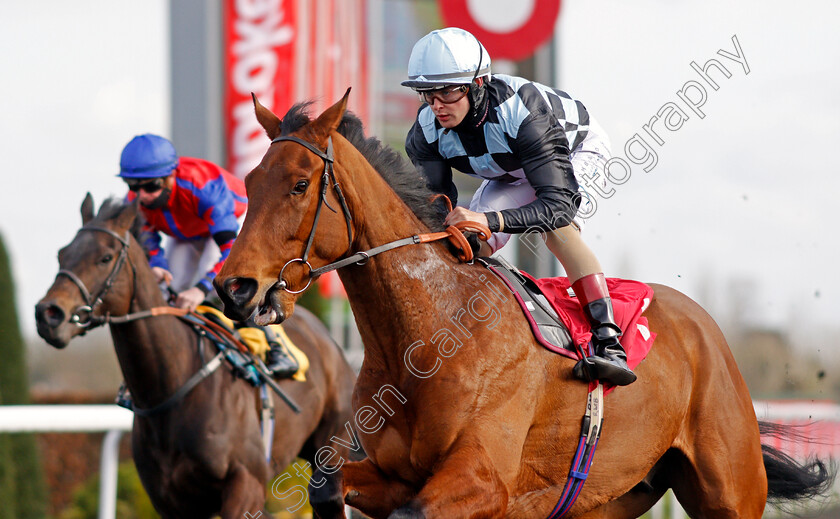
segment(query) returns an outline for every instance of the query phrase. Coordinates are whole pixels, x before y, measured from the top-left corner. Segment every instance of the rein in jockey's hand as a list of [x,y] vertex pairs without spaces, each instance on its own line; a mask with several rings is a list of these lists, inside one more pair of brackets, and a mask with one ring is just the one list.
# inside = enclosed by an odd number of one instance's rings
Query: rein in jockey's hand
[[463,207],[455,207],[446,217],[444,223],[447,226],[455,225],[460,222],[471,222],[480,224],[486,227],[488,226],[488,221],[485,214],[472,211]]
[[205,295],[203,291],[196,286],[178,293],[175,303],[176,307],[187,309],[190,311],[194,311],[198,305],[202,303],[205,298]]

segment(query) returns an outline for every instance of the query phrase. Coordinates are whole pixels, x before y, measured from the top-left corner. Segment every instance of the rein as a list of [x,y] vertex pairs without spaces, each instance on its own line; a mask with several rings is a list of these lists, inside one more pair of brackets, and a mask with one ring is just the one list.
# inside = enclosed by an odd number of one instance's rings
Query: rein
[[[247,348],[224,328],[200,314],[181,308],[166,306],[156,307],[120,316],[112,316],[108,313],[97,317],[92,312],[102,303],[105,296],[111,288],[122,267],[126,262],[131,263],[128,257],[128,249],[130,245],[129,231],[123,237],[108,228],[95,226],[84,226],[77,232],[103,232],[117,239],[122,246],[114,266],[94,298],[80,277],[67,268],[59,270],[56,277],[64,276],[71,280],[79,289],[86,304],[76,308],[69,320],[81,328],[97,327],[106,324],[121,324],[148,318],[166,315],[175,316],[194,326],[199,326],[199,353],[201,354],[201,338],[205,336],[215,336],[218,341],[226,342],[244,352]],[[218,354],[208,361],[181,386],[175,393],[159,404],[147,409],[133,407],[133,411],[139,416],[146,417],[157,415],[172,408],[204,380],[217,370],[226,356],[225,350],[220,350]],[[260,371],[261,377],[297,414],[301,409],[277,384],[268,373]]]
[[[340,260],[315,269],[308,263],[308,255],[314,240],[322,205],[326,205],[332,212],[338,212],[326,202],[326,193],[330,179],[344,214],[348,233],[349,249],[353,244],[352,217],[334,171],[334,158],[332,138],[328,137],[327,152],[322,151],[312,143],[293,136],[279,136],[272,140],[272,144],[284,141],[290,141],[301,145],[314,153],[324,161],[324,170],[318,203],[312,228],[309,234],[302,256],[288,261],[281,270],[275,287],[291,294],[301,293],[309,287],[313,279],[323,274],[354,264],[363,265],[373,256],[404,246],[425,243],[447,239],[458,249],[458,259],[463,262],[473,261],[473,252],[463,232],[467,231],[476,232],[483,241],[490,239],[491,231],[485,226],[471,222],[459,222],[441,232],[420,234],[396,240],[364,251],[360,251]],[[288,283],[283,277],[284,272],[289,265],[297,262],[305,264],[309,269],[309,278],[305,286],[299,290],[291,290]],[[439,195],[445,198],[449,211],[453,210],[450,202],[444,195]]]

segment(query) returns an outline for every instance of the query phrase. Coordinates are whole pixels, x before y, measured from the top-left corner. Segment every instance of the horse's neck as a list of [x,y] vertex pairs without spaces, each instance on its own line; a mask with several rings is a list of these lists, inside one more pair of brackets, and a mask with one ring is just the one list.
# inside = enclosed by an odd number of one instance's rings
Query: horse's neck
[[[469,294],[474,293],[483,286],[472,268],[458,263],[446,247],[439,244],[420,244],[400,247],[371,258],[365,265],[348,267],[339,271],[361,335],[365,345],[365,363],[398,376],[405,370],[404,356],[406,349],[419,340],[429,343],[431,337],[444,326],[451,325],[449,313],[454,315],[467,304]],[[363,224],[355,244],[356,250],[364,250],[398,239],[429,232],[390,188],[383,189],[383,181],[362,186],[368,194],[365,199],[378,201],[355,207],[355,211],[361,211]]]
[[[196,336],[188,326],[174,316],[160,316],[131,321],[127,323],[109,325],[116,353],[127,385],[131,391],[134,399],[140,407],[150,407],[160,402],[177,390],[195,369],[196,347]],[[137,278],[129,312],[133,313],[166,304],[149,268],[144,265],[136,268]]]

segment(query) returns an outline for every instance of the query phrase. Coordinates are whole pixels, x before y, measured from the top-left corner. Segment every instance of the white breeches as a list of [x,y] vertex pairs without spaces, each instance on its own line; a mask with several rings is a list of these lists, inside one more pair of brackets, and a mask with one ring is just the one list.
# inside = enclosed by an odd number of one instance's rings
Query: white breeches
[[[585,224],[581,214],[587,215],[594,210],[590,199],[592,195],[586,192],[580,179],[584,175],[598,180],[605,189],[607,184],[603,169],[610,156],[610,143],[605,131],[595,120],[590,118],[589,131],[583,142],[572,152],[570,157],[574,172],[580,186],[581,202],[577,215],[572,222],[582,230]],[[512,184],[489,180],[484,180],[475,193],[468,208],[476,212],[488,212],[521,207],[537,199],[535,191],[527,181]],[[494,253],[502,248],[512,236],[507,233],[499,232],[494,234],[488,242]]]

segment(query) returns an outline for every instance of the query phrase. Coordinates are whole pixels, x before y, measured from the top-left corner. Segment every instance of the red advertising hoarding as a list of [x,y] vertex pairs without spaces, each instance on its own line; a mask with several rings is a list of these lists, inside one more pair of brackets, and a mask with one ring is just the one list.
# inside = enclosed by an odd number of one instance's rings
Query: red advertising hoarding
[[256,165],[267,149],[269,142],[254,116],[251,93],[255,94],[261,103],[282,117],[295,102],[313,100],[312,113],[316,115],[340,98],[348,87],[354,87],[349,102],[350,108],[366,122],[368,113],[367,88],[367,0],[224,0],[224,26],[225,94],[224,117],[229,171],[242,178]]

